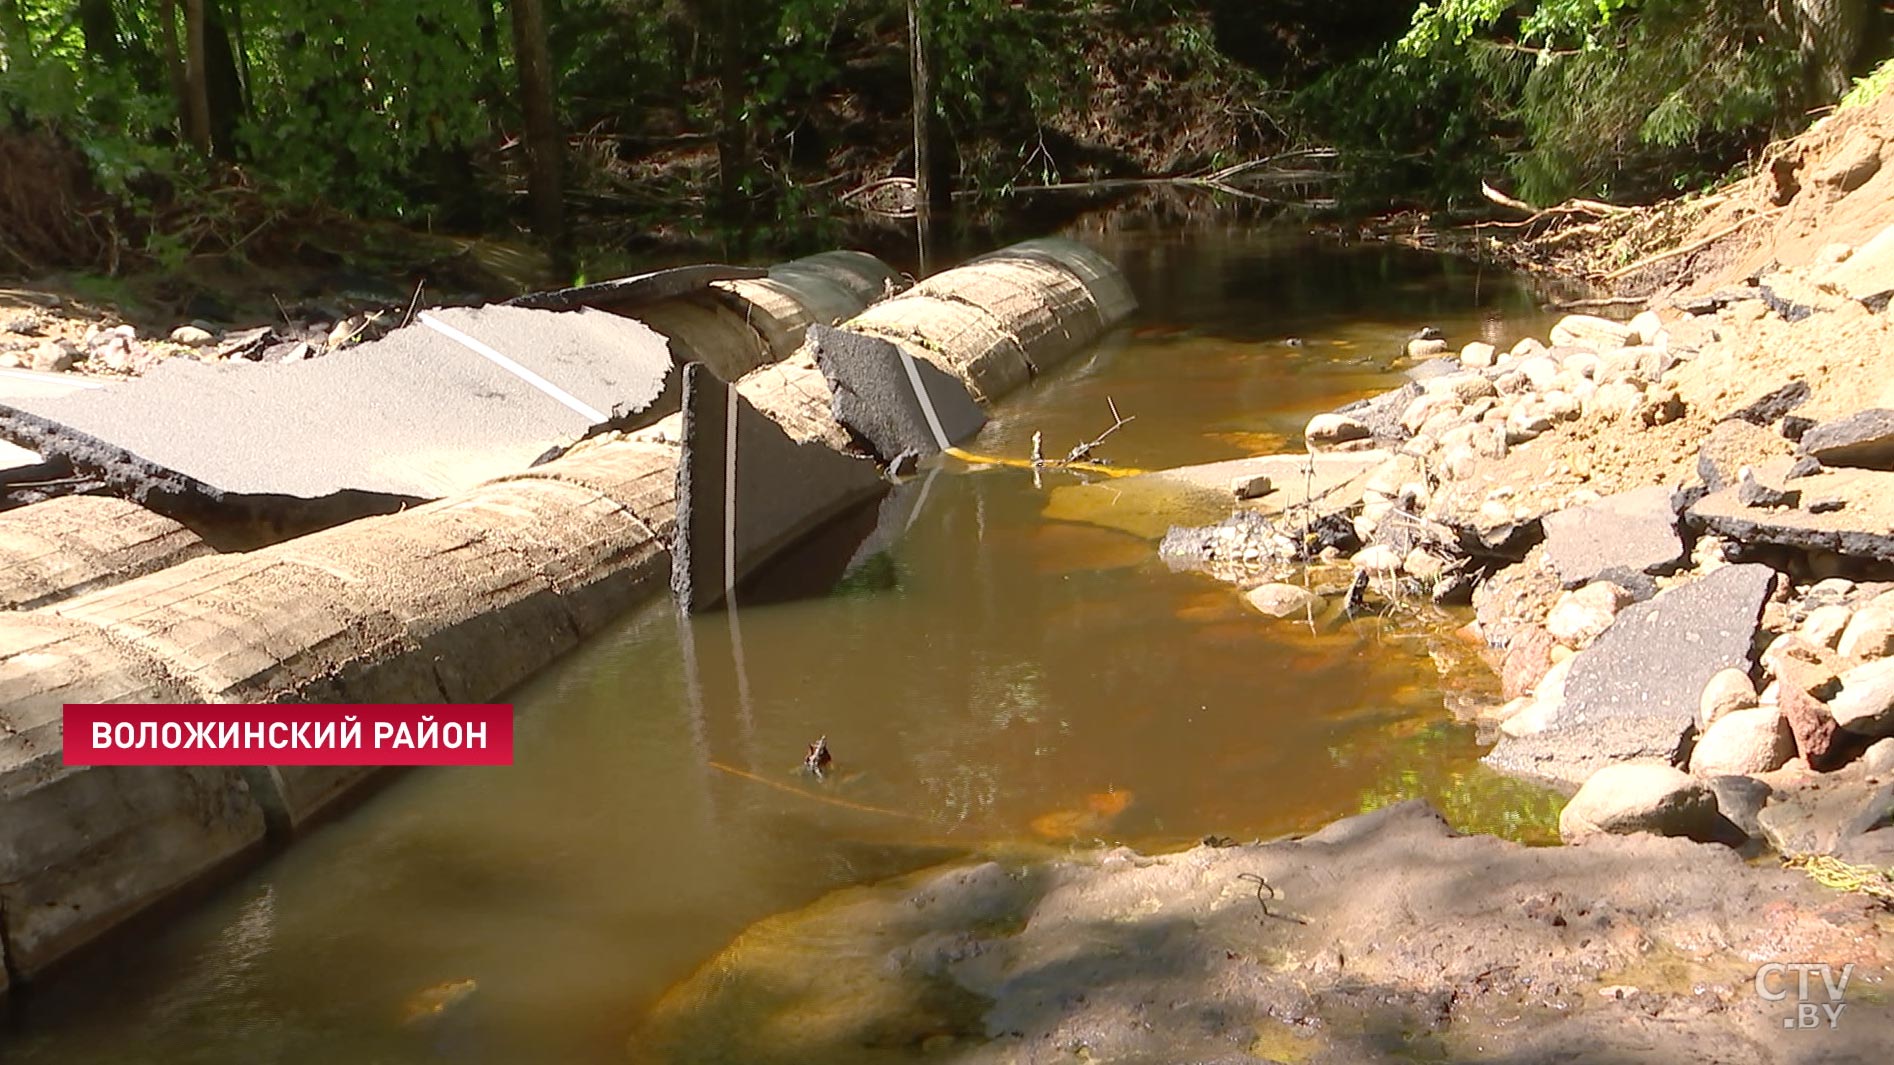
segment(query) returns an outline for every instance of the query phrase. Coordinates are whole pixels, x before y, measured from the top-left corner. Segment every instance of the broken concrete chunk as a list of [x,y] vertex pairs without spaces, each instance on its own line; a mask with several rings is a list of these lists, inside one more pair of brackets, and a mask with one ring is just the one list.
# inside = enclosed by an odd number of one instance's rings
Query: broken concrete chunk
[[1764,427],[1772,425],[1807,400],[1810,394],[1810,387],[1806,381],[1792,380],[1752,400],[1748,403],[1726,415],[1723,420],[1738,420]]
[[1651,574],[1671,572],[1682,562],[1686,551],[1667,487],[1651,486],[1614,495],[1590,504],[1546,515],[1543,520],[1547,559],[1566,587],[1578,587],[1612,569]]
[[1234,477],[1229,483],[1230,492],[1236,500],[1247,500],[1260,498],[1269,494],[1273,489],[1273,483],[1267,474],[1256,473]]
[[702,610],[725,600],[743,579],[775,555],[837,515],[885,491],[886,485],[872,462],[842,454],[819,442],[800,443],[699,363],[686,365],[683,376],[683,439],[677,474],[677,530],[673,548],[672,591],[688,611]]
[[1837,420],[1818,424],[1802,435],[1800,451],[1816,458],[1829,467],[1850,467],[1894,471],[1894,410],[1871,408]]
[[1766,566],[1749,564],[1724,566],[1691,583],[1668,589],[1649,601],[1627,607],[1597,641],[1574,658],[1561,707],[1539,733],[1504,739],[1485,759],[1499,770],[1574,786],[1608,763],[1644,758],[1669,761],[1677,757],[1684,733],[1693,726],[1705,686],[1721,670],[1734,668],[1747,673],[1753,664],[1753,641],[1776,574]]
[[887,463],[906,451],[927,457],[975,435],[986,424],[986,416],[960,380],[929,362],[905,352],[894,341],[819,325],[809,327],[808,336],[817,363],[833,392],[832,409],[837,421],[865,440],[878,459]]
[[1750,468],[1744,467],[1739,471],[1738,490],[1738,499],[1745,507],[1768,508],[1781,508],[1794,507],[1800,503],[1800,490],[1778,488],[1758,482]]
[[[1761,509],[1743,505],[1734,486],[1710,494],[1690,506],[1688,513],[1693,524],[1727,539],[1753,546],[1767,544],[1813,551],[1825,551],[1850,558],[1894,563],[1894,472],[1853,469],[1830,469],[1814,477],[1798,480],[1807,496],[1827,501],[1819,514],[1805,509]],[[1766,485],[1781,485],[1791,464],[1786,458],[1762,464],[1754,470],[1756,480]],[[1830,509],[1835,501],[1845,505],[1841,511]]]
[[[429,310],[415,324],[322,358],[287,364],[207,363],[168,359],[144,377],[57,397],[9,399],[0,404],[0,435],[102,475],[110,487],[155,508],[270,520],[282,526],[329,524],[451,494],[492,478],[518,472],[603,426],[635,428],[675,378],[667,340],[639,322],[596,310],[565,313],[494,306]],[[256,446],[259,427],[277,434],[270,447]]]
[[1700,444],[1696,466],[1698,476],[1709,491],[1714,492],[1736,483],[1741,469],[1745,466],[1757,466],[1771,459],[1787,456],[1792,452],[1792,445],[1780,436],[1752,423],[1738,419],[1721,421],[1711,428]]

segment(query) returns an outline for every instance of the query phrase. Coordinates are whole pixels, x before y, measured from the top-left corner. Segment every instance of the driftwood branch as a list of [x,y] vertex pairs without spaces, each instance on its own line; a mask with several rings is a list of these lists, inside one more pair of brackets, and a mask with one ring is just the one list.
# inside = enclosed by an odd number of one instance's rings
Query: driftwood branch
[[1784,211],[1787,207],[1779,207],[1753,214],[1688,244],[1652,255],[1602,275],[1603,280],[1615,280],[1665,261],[1698,251],[1736,232],[1754,221],[1773,217]]
[[[1030,466],[1034,471],[1036,483],[1040,469],[1053,469],[1079,465],[1090,459],[1095,449],[1115,432],[1135,419],[1135,415],[1130,417],[1121,416],[1115,405],[1115,401],[1108,396],[1107,403],[1113,418],[1113,424],[1092,440],[1076,445],[1063,459],[1049,460],[1044,457],[1042,432],[1033,432]],[[1091,460],[1095,463],[1102,463],[1102,460]]]
[[1569,310],[1599,308],[1626,305],[1643,304],[1649,300],[1649,296],[1615,296],[1611,297],[1588,298],[1569,300],[1553,301],[1548,305],[1555,310]]
[[[1340,156],[1336,149],[1323,147],[1291,150],[1197,174],[1009,185],[999,191],[1003,194],[1076,191],[1102,191],[1156,187],[1195,188],[1268,202],[1275,201],[1243,186],[1252,183],[1288,184],[1336,179],[1340,174],[1317,166],[1285,167],[1285,162],[1330,160]],[[873,180],[841,194],[839,201],[852,204],[862,211],[894,218],[914,217],[915,179],[908,177],[889,177]],[[875,197],[891,189],[899,189],[907,201],[905,205],[892,208],[876,205]],[[960,190],[953,193],[955,199],[982,195],[982,190]]]
[[1113,424],[1097,437],[1090,441],[1081,444],[1072,449],[1062,461],[1065,466],[1086,460],[1098,446],[1113,433],[1135,419],[1135,415],[1129,418],[1120,416],[1113,400],[1108,396],[1108,406],[1114,420]]

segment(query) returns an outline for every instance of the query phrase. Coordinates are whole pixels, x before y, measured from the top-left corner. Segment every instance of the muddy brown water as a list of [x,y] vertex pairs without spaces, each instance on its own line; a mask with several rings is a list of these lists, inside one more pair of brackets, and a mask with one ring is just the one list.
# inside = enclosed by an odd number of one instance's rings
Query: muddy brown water
[[[1411,795],[1434,798],[1460,826],[1542,841],[1556,807],[1545,795],[1485,772],[1470,728],[1451,720],[1424,626],[1370,623],[1323,635],[1247,613],[1230,587],[1163,568],[1151,543],[1104,525],[1046,517],[1048,491],[1022,470],[950,468],[906,484],[875,511],[812,553],[798,594],[681,624],[665,603],[633,615],[519,691],[516,765],[414,772],[167,924],[80,964],[52,987],[21,998],[0,1038],[0,1062],[14,1063],[615,1062],[643,1010],[751,922],[823,895],[986,847],[1062,849],[1108,841],[1163,848],[1206,836],[1274,837]],[[1412,329],[1434,323],[1456,341],[1542,335],[1551,322],[1523,281],[1457,261],[1389,247],[1343,248],[1268,227],[1090,237],[1125,269],[1145,309],[1095,350],[1006,402],[973,450],[1024,458],[1035,430],[1055,455],[1108,426],[1107,397],[1134,419],[1101,450],[1118,463],[1154,468],[1287,449],[1307,415],[1394,382],[1386,364]],[[796,773],[805,745],[826,734],[836,761],[826,782]],[[834,560],[852,554],[857,564],[833,581]]]

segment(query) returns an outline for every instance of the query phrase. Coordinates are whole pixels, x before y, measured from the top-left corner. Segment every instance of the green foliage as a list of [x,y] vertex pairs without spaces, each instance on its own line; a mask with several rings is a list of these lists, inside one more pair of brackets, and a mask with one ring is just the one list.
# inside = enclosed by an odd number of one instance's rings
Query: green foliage
[[1868,75],[1854,80],[1853,85],[1839,103],[1839,110],[1865,105],[1880,97],[1890,85],[1894,85],[1894,57],[1881,62]]
[[301,0],[265,6],[254,12],[246,29],[250,42],[250,112],[239,129],[246,156],[298,197],[327,199],[365,212],[399,217],[409,212],[403,183],[429,153],[466,148],[486,138],[491,124],[479,98],[501,58],[481,55],[475,4],[360,3],[356,0]]
[[[1461,65],[1479,75],[1507,120],[1516,122],[1522,139],[1509,164],[1523,196],[1548,202],[1578,193],[1635,197],[1670,191],[1724,170],[1742,151],[1800,113],[1804,103],[1797,46],[1766,6],[1739,0],[1553,0],[1531,5],[1491,0],[1445,0],[1418,8],[1413,27],[1398,45],[1399,53],[1432,66]],[[1400,81],[1400,71],[1392,71],[1384,86]]]
[[1293,104],[1297,118],[1320,136],[1344,150],[1349,199],[1369,207],[1414,195],[1439,202],[1477,194],[1480,179],[1502,164],[1513,121],[1499,103],[1510,94],[1493,90],[1518,74],[1507,64],[1486,71],[1468,63],[1446,62],[1392,44],[1370,58],[1336,68],[1296,95]]

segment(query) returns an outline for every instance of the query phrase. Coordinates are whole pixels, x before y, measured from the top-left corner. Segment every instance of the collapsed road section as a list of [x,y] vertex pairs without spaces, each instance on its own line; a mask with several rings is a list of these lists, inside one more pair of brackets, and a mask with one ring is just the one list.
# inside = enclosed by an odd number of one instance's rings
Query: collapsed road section
[[[36,608],[0,611],[0,973],[20,982],[40,979],[71,954],[176,893],[250,863],[365,791],[384,770],[340,766],[211,768],[66,766],[61,758],[60,711],[65,702],[270,702],[403,703],[478,702],[499,696],[670,583],[714,587],[697,605],[711,604],[791,540],[880,491],[882,482],[858,432],[836,421],[837,391],[808,342],[791,358],[750,371],[728,390],[695,366],[691,426],[679,413],[635,432],[604,434],[537,466],[529,458],[446,498],[239,553],[206,554],[171,528],[128,521],[120,555],[148,559],[141,537],[161,536],[187,559],[123,580],[90,572],[78,585],[35,596]],[[1073,354],[1130,311],[1129,295],[1107,261],[1063,240],[987,259],[929,279],[927,293],[889,298],[842,327],[888,341],[883,358],[920,360],[941,373],[935,388],[957,387],[986,401]],[[691,564],[673,578],[673,545],[684,523],[736,532],[737,552],[691,551]],[[687,454],[748,425],[737,437],[764,444],[702,456]],[[743,492],[740,487],[796,478],[794,492]],[[995,298],[986,306],[953,296],[976,283]],[[990,377],[994,359],[1031,370]],[[37,529],[60,525],[30,517],[43,503],[17,512]],[[917,417],[914,402],[880,418]],[[865,371],[885,383],[889,364]]]
[[385,337],[317,359],[279,364],[166,362],[142,378],[66,392],[0,391],[0,437],[55,462],[100,475],[109,490],[242,544],[253,544],[443,497],[544,460],[594,432],[645,425],[678,409],[677,367],[698,360],[728,379],[792,353],[810,322],[828,323],[859,312],[892,281],[892,271],[869,255],[828,253],[775,268],[691,267],[530,298],[513,305],[432,310]]

